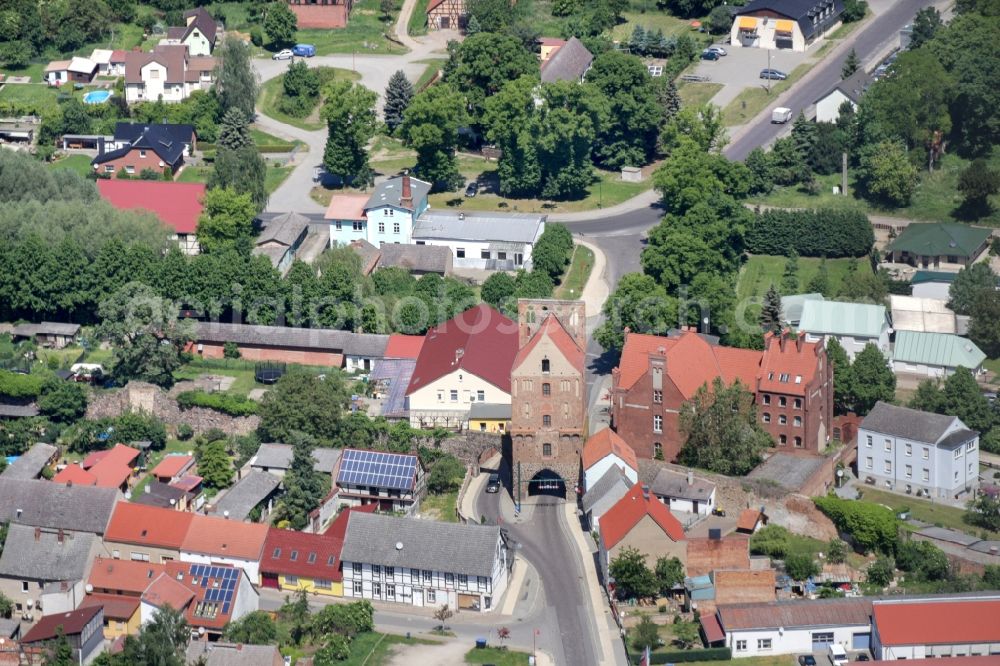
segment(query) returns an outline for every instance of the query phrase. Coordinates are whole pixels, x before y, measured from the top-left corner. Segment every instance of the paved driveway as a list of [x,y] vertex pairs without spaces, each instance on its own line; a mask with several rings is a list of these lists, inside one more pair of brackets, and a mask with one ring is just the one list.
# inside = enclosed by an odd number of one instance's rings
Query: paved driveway
[[[712,103],[722,108],[738,96],[741,91],[748,87],[765,86],[767,81],[759,78],[760,71],[768,67],[768,51],[763,49],[735,47],[725,44],[728,55],[715,61],[700,60],[695,70],[696,75],[709,77],[711,82],[724,84],[724,88],[712,98]],[[770,67],[789,74],[820,48],[822,41],[805,52],[797,52],[786,50],[771,50],[770,55]]]

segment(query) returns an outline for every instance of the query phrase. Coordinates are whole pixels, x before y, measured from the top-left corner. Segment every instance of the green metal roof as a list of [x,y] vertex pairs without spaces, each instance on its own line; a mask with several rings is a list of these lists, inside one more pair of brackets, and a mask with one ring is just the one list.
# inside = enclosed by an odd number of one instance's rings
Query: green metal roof
[[897,331],[893,354],[893,359],[900,362],[952,368],[960,366],[973,370],[977,369],[987,357],[972,341],[952,334],[905,331]]
[[809,333],[872,338],[878,338],[888,325],[885,306],[880,305],[813,300],[808,300],[804,302],[798,329]]
[[924,256],[935,256],[950,255],[966,257],[973,257],[976,252],[990,237],[993,230],[956,223],[917,223],[906,226],[898,237],[889,244],[886,249]]
[[802,309],[806,300],[824,300],[823,294],[819,293],[806,293],[784,296],[781,299],[782,316],[786,322],[797,322],[801,319]]
[[934,282],[952,283],[955,279],[958,273],[942,271],[917,270],[914,274],[911,280],[911,284],[918,284]]

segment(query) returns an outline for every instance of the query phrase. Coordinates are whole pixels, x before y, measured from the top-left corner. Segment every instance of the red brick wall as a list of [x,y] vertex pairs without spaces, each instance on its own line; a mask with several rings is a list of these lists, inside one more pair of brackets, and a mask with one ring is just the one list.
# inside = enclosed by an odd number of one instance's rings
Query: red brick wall
[[113,166],[114,170],[112,175],[117,174],[119,170],[126,166],[132,166],[135,170],[133,175],[138,176],[143,170],[148,168],[161,173],[165,167],[160,166],[160,158],[155,151],[147,149],[145,158],[141,157],[139,149],[134,149],[124,156],[98,165],[97,173],[101,174],[106,173],[106,166]]
[[[335,352],[311,351],[274,347],[240,345],[241,358],[250,361],[273,361],[306,365],[343,367],[343,355]],[[224,347],[220,344],[203,343],[201,352],[195,344],[191,350],[205,358],[220,359],[224,357],[223,351]]]
[[[683,442],[679,429],[678,411],[685,401],[684,397],[668,377],[664,376],[662,404],[654,404],[652,400],[653,392],[651,375],[647,371],[628,391],[614,391],[612,395],[613,407],[613,424],[615,429],[632,447],[639,458],[654,459],[655,443],[661,443],[664,461],[675,461]],[[663,417],[662,433],[653,433],[653,417],[656,413]]]
[[289,4],[290,9],[297,15],[299,29],[313,28],[324,29],[334,29],[346,27],[348,19],[348,7],[344,5],[305,5]]

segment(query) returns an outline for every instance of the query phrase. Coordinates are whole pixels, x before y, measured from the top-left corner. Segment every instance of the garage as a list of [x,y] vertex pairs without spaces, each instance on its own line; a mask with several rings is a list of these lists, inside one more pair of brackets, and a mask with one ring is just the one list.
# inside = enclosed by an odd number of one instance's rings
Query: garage
[[871,646],[871,632],[867,633],[856,633],[852,635],[852,650],[869,650]]
[[821,632],[812,632],[812,648],[814,652],[820,651],[824,651],[826,647],[834,642],[834,632],[830,631],[825,631]]

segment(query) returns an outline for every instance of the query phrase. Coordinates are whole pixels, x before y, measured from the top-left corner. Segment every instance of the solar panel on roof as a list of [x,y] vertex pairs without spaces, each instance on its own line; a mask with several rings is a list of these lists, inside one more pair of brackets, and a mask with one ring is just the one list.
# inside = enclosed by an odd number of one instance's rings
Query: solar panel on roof
[[223,606],[222,613],[223,615],[227,615],[229,614],[230,604],[229,602],[225,602]]
[[209,580],[207,576],[201,578],[201,587],[206,588]]
[[412,490],[417,461],[414,456],[373,451],[353,450],[345,450],[342,455],[338,481],[349,484],[364,485],[403,490]]

